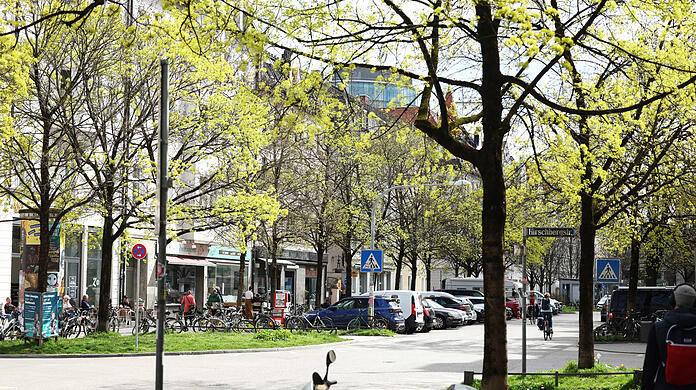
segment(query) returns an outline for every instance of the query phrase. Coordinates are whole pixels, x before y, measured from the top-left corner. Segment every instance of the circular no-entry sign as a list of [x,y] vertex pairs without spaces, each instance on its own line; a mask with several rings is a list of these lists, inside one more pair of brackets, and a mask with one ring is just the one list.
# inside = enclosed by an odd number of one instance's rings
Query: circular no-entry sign
[[132,250],[132,254],[135,259],[142,259],[146,257],[147,253],[146,247],[142,244],[137,244],[133,246]]

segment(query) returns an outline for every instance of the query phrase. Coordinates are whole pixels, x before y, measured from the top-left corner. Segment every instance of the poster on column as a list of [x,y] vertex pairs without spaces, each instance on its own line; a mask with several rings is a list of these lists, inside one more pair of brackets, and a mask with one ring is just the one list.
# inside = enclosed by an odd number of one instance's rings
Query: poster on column
[[40,313],[41,297],[41,293],[29,291],[24,292],[24,327],[27,338],[38,338],[41,332],[41,318]]
[[42,304],[42,323],[41,330],[43,338],[54,337],[58,337],[58,297],[57,292],[49,292],[43,293]]

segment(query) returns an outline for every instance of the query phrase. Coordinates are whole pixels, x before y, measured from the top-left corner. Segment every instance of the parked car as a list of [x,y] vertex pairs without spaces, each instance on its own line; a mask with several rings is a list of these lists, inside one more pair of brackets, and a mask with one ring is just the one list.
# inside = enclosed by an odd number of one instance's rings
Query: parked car
[[425,300],[422,300],[424,322],[424,326],[417,331],[419,332],[426,333],[430,331],[435,328],[436,322],[436,315],[430,306],[426,304]]
[[[639,320],[651,320],[653,315],[657,312],[671,309],[669,302],[673,287],[638,287],[637,291],[635,311]],[[611,294],[608,316],[609,321],[617,325],[627,317],[628,287],[620,287]]]
[[608,315],[607,317],[609,306],[610,308],[611,297],[607,298],[609,299],[606,299],[600,310],[600,321],[602,322],[606,322]]
[[610,297],[610,295],[606,294],[608,295],[604,295],[597,301],[596,306],[597,310],[601,310],[603,306],[607,303],[607,301]]
[[477,316],[476,321],[481,322],[485,321],[484,320],[485,314],[484,308],[485,304],[485,301],[483,297],[469,297],[468,299],[471,301],[474,306]]
[[462,297],[458,298],[448,293],[440,291],[434,291],[432,292],[422,292],[424,298],[429,298],[440,304],[442,306],[448,308],[460,310],[464,312],[464,321],[468,324],[473,323],[479,317],[478,310],[481,310],[481,317],[483,309],[477,309],[475,305],[471,302],[469,298]]
[[[311,311],[307,313],[310,317],[314,315],[331,318],[337,327],[346,327],[350,321],[360,315],[366,316],[368,307],[368,297],[350,297],[342,299],[325,309]],[[390,330],[401,332],[405,330],[405,321],[402,315],[402,310],[396,302],[397,301],[383,298],[375,298],[375,316],[380,316],[387,320]]]
[[517,300],[513,298],[506,298],[506,307],[510,309],[512,311],[513,317],[517,318],[521,317],[520,306]]
[[[413,333],[425,326],[423,314],[422,297],[420,292],[405,290],[382,290],[380,291],[374,291],[375,297],[389,298],[396,299],[396,302],[402,310],[403,316],[405,319],[405,329],[406,333]],[[369,294],[366,293],[361,296],[366,296]]]
[[461,310],[447,308],[441,305],[434,300],[426,297],[423,301],[423,305],[433,314],[433,318],[435,322],[433,326],[434,329],[443,329],[453,327],[458,327],[464,325],[464,317]]

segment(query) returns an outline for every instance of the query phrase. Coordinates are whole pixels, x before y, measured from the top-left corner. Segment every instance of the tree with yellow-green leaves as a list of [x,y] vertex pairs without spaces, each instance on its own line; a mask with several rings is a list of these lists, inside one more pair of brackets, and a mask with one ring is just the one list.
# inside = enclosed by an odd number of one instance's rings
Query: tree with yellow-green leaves
[[[495,332],[499,337],[485,337],[483,388],[503,389],[507,387],[507,350],[505,333],[504,256],[504,234],[506,217],[503,160],[503,143],[510,130],[517,125],[523,110],[533,99],[554,110],[584,117],[632,111],[696,80],[687,67],[680,66],[669,81],[657,84],[644,95],[633,95],[620,104],[609,107],[579,107],[567,104],[572,92],[573,79],[561,75],[568,65],[563,53],[572,52],[574,56],[593,57],[598,69],[614,60],[607,53],[620,50],[635,54],[641,64],[672,63],[680,60],[672,56],[672,48],[643,51],[637,34],[617,33],[621,29],[627,30],[637,21],[628,19],[630,15],[644,16],[648,20],[674,20],[686,30],[688,23],[678,23],[690,17],[689,2],[672,2],[665,8],[640,3],[540,1],[536,2],[492,1],[483,2],[455,1],[409,2],[386,0],[366,5],[351,1],[318,5],[301,2],[292,5],[250,0],[236,5],[264,35],[265,45],[286,48],[304,56],[336,66],[364,65],[369,68],[388,71],[422,81],[419,109],[415,127],[433,138],[455,156],[471,162],[480,173],[483,191],[482,234],[482,258],[486,300],[486,333]],[[445,92],[448,86],[461,89],[470,103],[465,110],[467,116],[454,120],[448,118]],[[481,132],[484,144],[480,149],[472,147],[462,134],[462,125],[465,133]],[[592,366],[595,362],[581,342],[580,366]],[[660,36],[671,28],[661,23],[649,23],[652,36]],[[438,113],[439,122],[430,122],[431,108]],[[618,40],[614,36],[629,36],[630,40]],[[543,91],[560,91],[555,97]],[[213,1],[204,4],[230,4]]]
[[[607,65],[605,73],[589,76],[580,68],[575,66],[575,58],[570,51],[564,51],[565,70],[573,81],[574,97],[573,102],[581,112],[578,116],[549,111],[541,116],[540,127],[546,127],[556,134],[548,138],[551,146],[540,167],[543,173],[540,180],[571,203],[580,203],[580,235],[581,245],[580,275],[581,292],[579,361],[582,366],[591,366],[593,351],[592,309],[595,249],[595,238],[599,230],[605,228],[617,218],[632,211],[642,202],[658,199],[665,190],[674,185],[680,176],[690,174],[694,169],[694,161],[687,153],[693,143],[694,110],[691,103],[696,95],[693,86],[687,86],[662,99],[639,107],[632,112],[593,116],[582,114],[583,110],[611,110],[625,105],[634,96],[647,97],[655,94],[655,85],[674,84],[681,72],[656,65],[651,69],[624,52],[614,51],[609,54],[616,62]],[[655,46],[656,53],[663,47],[664,41]]]
[[[12,84],[17,85],[18,94],[3,101],[3,124],[0,148],[1,173],[0,190],[4,198],[34,214],[40,225],[40,237],[38,278],[30,283],[29,288],[41,292],[46,291],[49,262],[49,240],[64,218],[89,202],[93,197],[88,185],[79,173],[79,163],[70,145],[69,130],[79,119],[69,114],[85,103],[86,93],[78,86],[80,81],[91,76],[94,70],[90,66],[91,56],[100,55],[99,48],[100,37],[70,28],[66,24],[67,16],[61,16],[36,24],[31,23],[58,9],[59,5],[49,2],[27,2],[12,5],[10,9],[5,8],[7,20],[15,20],[19,23],[30,23],[18,35],[2,35],[2,61],[0,65],[4,70],[2,95],[12,91]],[[12,70],[8,69],[14,63],[19,66]],[[11,119],[6,118],[8,106]],[[64,50],[69,46],[74,50]]]

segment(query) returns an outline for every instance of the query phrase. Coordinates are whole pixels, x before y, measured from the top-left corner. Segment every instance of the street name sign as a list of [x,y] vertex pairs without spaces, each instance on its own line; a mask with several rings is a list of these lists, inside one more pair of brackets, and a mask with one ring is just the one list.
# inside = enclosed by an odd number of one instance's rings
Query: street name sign
[[596,282],[601,283],[620,283],[620,259],[601,259],[597,258],[596,261]]
[[361,253],[361,272],[382,272],[383,256],[382,250],[362,250]]
[[526,236],[529,237],[575,237],[575,228],[563,228],[541,227],[526,227]]

